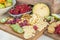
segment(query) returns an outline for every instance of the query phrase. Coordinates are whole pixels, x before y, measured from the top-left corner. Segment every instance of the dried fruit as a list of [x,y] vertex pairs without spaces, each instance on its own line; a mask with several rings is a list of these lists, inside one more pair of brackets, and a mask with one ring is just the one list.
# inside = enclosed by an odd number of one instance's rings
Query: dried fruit
[[31,15],[29,14],[24,14],[23,13],[22,18],[25,19],[29,20],[31,17]]
[[57,24],[55,23],[57,22],[55,22],[51,23],[48,27],[48,32],[50,33],[54,33],[55,32],[55,28]]
[[54,33],[55,32],[55,28],[53,27],[48,27],[48,32],[50,33]]

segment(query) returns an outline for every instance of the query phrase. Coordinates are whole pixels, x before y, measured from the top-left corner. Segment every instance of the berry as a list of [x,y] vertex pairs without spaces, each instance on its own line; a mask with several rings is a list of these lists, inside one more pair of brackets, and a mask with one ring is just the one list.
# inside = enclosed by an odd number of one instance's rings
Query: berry
[[37,26],[33,26],[34,30],[37,30],[39,28]]
[[10,9],[12,10],[8,11],[12,14],[14,13],[14,9]]
[[55,32],[56,34],[60,34],[60,23],[59,25],[57,25],[56,29],[55,27]]
[[27,20],[22,21],[24,22],[19,23],[21,27],[29,25]]
[[27,24],[29,22],[26,20],[24,20],[23,23]]
[[21,19],[17,18],[15,19],[17,23],[21,22]]
[[19,14],[19,11],[17,10],[12,11],[15,13],[12,14],[16,15]]
[[9,13],[16,15],[25,13],[29,11],[31,11],[31,7],[26,4],[19,4],[21,5],[16,5],[14,9],[9,11],[11,12]]
[[22,22],[19,24],[22,28],[24,26]]
[[5,23],[10,24],[15,24],[17,22],[13,19],[11,20],[9,20]]

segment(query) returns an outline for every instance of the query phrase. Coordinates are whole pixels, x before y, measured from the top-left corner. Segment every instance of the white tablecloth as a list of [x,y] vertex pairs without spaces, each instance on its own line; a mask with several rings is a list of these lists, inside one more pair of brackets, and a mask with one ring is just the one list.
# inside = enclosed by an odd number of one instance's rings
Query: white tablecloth
[[[12,35],[1,30],[0,31],[0,40],[22,40],[22,39]],[[53,40],[53,39],[48,37],[44,35],[41,36],[41,37],[36,40]]]

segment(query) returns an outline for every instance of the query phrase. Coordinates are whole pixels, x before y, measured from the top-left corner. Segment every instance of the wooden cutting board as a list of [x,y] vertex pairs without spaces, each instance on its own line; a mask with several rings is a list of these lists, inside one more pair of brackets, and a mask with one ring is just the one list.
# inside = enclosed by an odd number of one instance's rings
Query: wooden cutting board
[[43,33],[46,35],[56,40],[60,40],[60,35],[55,34],[51,34],[47,32],[47,30]]
[[[23,38],[21,39],[25,40],[27,39],[24,39],[23,34],[19,34],[13,31],[11,27],[7,25],[1,24],[0,25],[0,29],[1,29],[9,33],[18,37]],[[26,40],[36,40],[37,40],[37,38],[41,36],[43,33],[45,29],[46,31],[46,28],[41,31],[40,32],[36,32],[36,36],[32,37],[32,38]],[[0,17],[0,19],[4,17],[10,16],[8,15],[4,15]]]

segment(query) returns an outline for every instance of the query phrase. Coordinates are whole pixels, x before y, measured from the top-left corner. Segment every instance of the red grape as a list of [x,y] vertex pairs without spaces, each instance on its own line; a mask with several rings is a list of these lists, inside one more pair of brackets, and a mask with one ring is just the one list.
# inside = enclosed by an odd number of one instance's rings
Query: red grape
[[60,34],[60,23],[59,25],[57,25],[56,29],[55,27],[55,32],[56,34]]
[[16,18],[16,22],[19,23],[21,20],[22,19]]
[[9,11],[12,15],[14,13],[14,11],[13,13],[14,9],[12,9]]
[[33,26],[34,30],[37,30],[39,28],[37,26]]
[[22,28],[24,26],[22,22],[19,24]]
[[14,19],[13,20],[9,20],[5,23],[10,24],[15,24],[16,22]]

